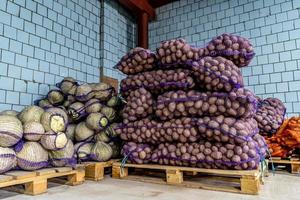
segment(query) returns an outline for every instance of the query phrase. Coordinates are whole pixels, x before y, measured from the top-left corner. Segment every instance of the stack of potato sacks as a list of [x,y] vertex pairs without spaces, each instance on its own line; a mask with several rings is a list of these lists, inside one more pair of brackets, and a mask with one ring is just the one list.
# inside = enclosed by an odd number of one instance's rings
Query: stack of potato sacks
[[[120,150],[117,142],[116,135],[113,128],[113,123],[116,118],[116,111],[113,109],[120,104],[119,98],[115,93],[112,87],[104,83],[79,85],[73,78],[65,78],[59,85],[60,89],[50,91],[46,98],[38,101],[38,106],[28,106],[19,113],[15,111],[3,111],[0,115],[0,173],[13,169],[34,170],[46,167],[55,166],[55,167],[72,166],[78,162],[90,160],[99,161],[105,161],[117,156]],[[116,142],[112,141],[116,139]]]
[[253,48],[248,40],[239,36],[228,34],[223,34],[213,39],[205,48],[192,47],[182,39],[178,39],[162,42],[157,50],[156,54],[138,47],[126,54],[116,66],[119,70],[128,75],[121,83],[121,93],[126,99],[127,103],[122,112],[123,120],[116,129],[122,140],[127,141],[122,149],[123,155],[131,162],[140,164],[145,163],[224,169],[254,169],[258,167],[259,163],[264,157],[267,149],[264,138],[259,133],[258,125],[254,117],[258,107],[258,101],[253,93],[244,87],[240,68],[249,64],[254,55]]

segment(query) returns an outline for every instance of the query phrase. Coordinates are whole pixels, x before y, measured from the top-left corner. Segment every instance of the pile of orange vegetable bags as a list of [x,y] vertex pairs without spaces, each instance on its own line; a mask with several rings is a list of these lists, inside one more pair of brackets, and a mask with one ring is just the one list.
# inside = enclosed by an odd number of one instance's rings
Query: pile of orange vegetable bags
[[269,138],[266,138],[267,142],[268,145],[271,150],[271,155],[275,157],[278,157],[285,158],[292,154],[292,153],[296,148],[300,148],[300,117],[292,117],[284,122],[281,127],[276,134]]

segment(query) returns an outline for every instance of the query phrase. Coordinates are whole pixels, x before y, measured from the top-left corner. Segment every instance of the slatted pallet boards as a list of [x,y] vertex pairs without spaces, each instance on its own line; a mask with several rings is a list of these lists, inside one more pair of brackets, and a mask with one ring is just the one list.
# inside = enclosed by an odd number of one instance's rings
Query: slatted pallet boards
[[112,174],[113,178],[123,179],[130,180],[153,183],[158,184],[166,184],[189,187],[190,188],[199,188],[218,191],[223,191],[228,192],[250,194],[258,194],[260,190],[262,182],[261,176],[265,173],[259,170],[227,170],[209,169],[185,167],[170,166],[146,164],[141,165],[135,164],[126,164],[122,167],[120,162],[114,162],[112,170],[113,168]]
[[104,179],[105,171],[105,169],[110,168],[112,168],[112,164],[117,160],[109,160],[111,161],[101,162],[85,162],[81,164],[85,167],[85,178],[88,180],[99,181]]
[[272,157],[272,159],[269,159],[269,167],[271,167],[273,163],[273,165],[275,168],[275,170],[283,169],[293,174],[300,174],[300,161],[299,157],[292,157],[284,159],[283,159],[279,157]]
[[[0,188],[5,188],[9,190],[14,191],[25,194],[32,195],[36,195],[41,194],[47,192],[48,184],[48,180],[54,181],[59,183],[73,186],[78,185],[83,183],[85,179],[85,171],[83,167],[78,167],[74,169],[70,167],[62,167],[58,168],[47,168],[39,170],[33,171],[10,171],[0,176]],[[18,185],[24,185],[23,189],[19,189],[16,187],[14,187]]]

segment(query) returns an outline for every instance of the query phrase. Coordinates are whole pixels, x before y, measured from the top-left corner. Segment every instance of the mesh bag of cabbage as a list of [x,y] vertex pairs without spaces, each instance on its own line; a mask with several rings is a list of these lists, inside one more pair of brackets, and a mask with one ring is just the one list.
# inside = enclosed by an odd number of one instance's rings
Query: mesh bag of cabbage
[[168,90],[187,89],[193,88],[195,84],[191,75],[191,71],[186,69],[176,69],[174,70],[170,70],[162,71],[164,70],[149,71],[141,73],[134,75],[130,75],[126,78],[121,81],[121,88],[120,90],[123,96],[128,96],[131,91],[142,87],[146,89],[153,94],[159,94],[164,92]]
[[4,173],[14,168],[17,164],[17,160],[15,151],[13,149],[9,148],[0,147],[0,174],[3,173]]
[[[138,144],[131,142],[125,144],[122,150],[122,155],[125,156],[123,160],[124,162],[128,160],[129,162],[141,164],[144,163],[155,163],[163,165],[167,165],[184,166],[204,168],[229,169],[244,170],[257,169],[261,160],[263,160],[266,154],[267,147],[265,143],[264,138],[257,134],[258,135],[253,136],[253,140],[245,142],[239,145],[226,143],[203,141],[196,143],[160,143],[157,148],[155,148],[146,144]],[[147,153],[144,149],[148,149]],[[150,154],[151,158],[149,159]]]
[[158,65],[163,67],[174,66],[179,66],[187,64],[188,62],[197,61],[205,56],[209,56],[214,57],[220,56],[230,60],[237,66],[240,67],[246,66],[250,63],[253,58],[255,54],[252,45],[249,40],[243,37],[235,35],[225,33],[221,35],[214,38],[207,44],[203,45],[203,47],[197,47],[190,45],[183,39],[174,39],[166,41],[162,41],[160,45],[157,49]]
[[16,153],[17,159],[17,163],[18,167],[24,170],[35,170],[49,166],[48,157],[48,152],[37,142],[25,142],[21,140],[19,143],[14,146],[14,149]]
[[47,98],[50,104],[54,106],[58,106],[62,104],[64,102],[65,98],[65,96],[61,90],[53,89],[54,90],[50,90],[47,95]]
[[163,122],[158,121],[147,118],[138,121],[127,123],[120,123],[115,129],[117,134],[119,134],[121,139],[125,141],[130,141],[140,143],[145,143],[156,144],[166,142],[179,142],[183,143],[190,142],[197,142],[204,139],[211,141],[228,143],[233,144],[240,144],[251,140],[254,135],[258,133],[258,127],[256,121],[252,118],[238,119],[221,116],[215,117],[191,118],[185,117]]
[[203,88],[210,91],[224,91],[229,92],[233,90],[231,89],[243,87],[244,85],[243,81],[243,77],[239,68],[234,65],[231,61],[226,59],[222,57],[209,57],[207,56],[195,62],[192,62],[191,66],[192,68],[193,74],[196,78],[194,79],[199,83],[198,85]]
[[121,59],[114,68],[116,68],[125,74],[135,74],[141,72],[150,70],[154,68],[155,66],[156,57],[155,53],[151,52],[150,50],[139,47],[137,47],[132,49],[124,56]]
[[74,146],[72,141],[70,140],[69,139],[65,147],[59,150],[55,150],[49,151],[49,160],[52,166],[58,167],[69,166],[74,167],[75,163],[76,165],[76,160],[74,154]]
[[127,102],[123,110],[122,115],[124,123],[126,123],[130,121],[135,121],[138,119],[144,118],[153,113],[153,106],[154,102],[151,93],[144,88],[140,88],[130,92],[130,93],[126,100]]
[[268,98],[264,100],[258,98],[258,108],[256,113],[254,117],[258,124],[260,134],[266,136],[270,136],[274,134],[279,129],[283,122],[286,111],[286,109],[284,105],[279,99],[275,98]]
[[157,104],[155,108],[155,114],[162,120],[172,119],[175,117],[186,117],[215,116],[222,115],[230,117],[240,118],[244,118],[251,117],[255,114],[257,107],[257,100],[251,91],[247,89],[243,88],[238,88],[240,89],[235,89],[228,93],[212,92],[203,93],[193,90],[187,91],[170,91],[158,96]]

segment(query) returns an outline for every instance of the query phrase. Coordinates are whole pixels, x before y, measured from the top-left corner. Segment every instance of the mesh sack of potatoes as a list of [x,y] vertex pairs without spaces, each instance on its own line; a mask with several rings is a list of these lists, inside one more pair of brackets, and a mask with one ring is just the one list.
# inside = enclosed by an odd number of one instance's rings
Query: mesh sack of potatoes
[[132,142],[126,142],[122,148],[121,153],[124,157],[124,159],[130,163],[145,164],[149,163],[151,160],[152,151],[153,147],[147,144],[139,144]]
[[[254,140],[250,140],[252,141],[245,142],[239,145],[235,144],[223,143],[216,142],[202,141],[198,143],[179,143],[175,144],[169,143],[163,143],[159,145],[157,149],[154,150],[151,158],[152,162],[164,165],[188,166],[195,167],[204,168],[227,169],[245,170],[256,169],[258,168],[260,162],[264,157],[265,148],[261,153],[260,147],[262,145]],[[263,149],[267,145],[262,143]]]
[[190,45],[184,40],[184,39],[180,38],[161,42],[160,46],[157,48],[157,52],[159,64],[160,65],[164,67],[173,66],[178,65],[176,66],[184,65],[192,61],[198,60],[206,54],[208,54],[208,53],[207,49],[203,48],[197,48]]
[[154,68],[155,66],[156,55],[152,52],[150,50],[139,47],[137,47],[132,49],[124,56],[121,59],[114,68],[116,68],[125,74],[135,74],[141,72],[150,70]]
[[195,76],[195,80],[199,83],[198,85],[204,89],[211,91],[223,91],[230,92],[234,88],[239,88],[244,86],[243,81],[243,77],[239,68],[232,63],[231,61],[226,59],[222,57],[211,57],[207,56],[198,61],[193,62],[192,65],[193,75]]
[[240,144],[246,141],[252,140],[252,136],[256,135],[259,132],[257,123],[254,118],[238,119],[230,117],[225,117],[222,115],[215,117],[205,117],[196,119],[195,123],[201,136],[202,137],[210,141],[222,142],[226,143],[235,144],[235,143]]
[[192,118],[187,118],[173,119],[169,121],[161,122],[146,118],[144,119],[126,124],[120,124],[116,127],[116,131],[120,136],[121,139],[125,141],[130,141],[140,143],[148,143],[157,144],[163,142],[196,142],[199,138],[199,134],[197,128],[193,124]]
[[216,116],[221,115],[238,118],[244,118],[251,117],[255,114],[257,107],[257,100],[251,91],[244,88],[233,89],[230,93],[222,93],[218,92],[210,93],[211,92],[204,93],[193,90],[187,91],[177,90],[179,91],[170,91],[158,96],[158,100],[155,109],[155,114],[162,120],[172,119],[175,117],[185,117]]
[[154,102],[151,93],[144,88],[140,88],[130,92],[130,93],[126,100],[127,102],[122,112],[123,121],[124,123],[128,123],[130,121],[135,121],[142,118],[146,117],[151,114],[152,114],[153,110],[153,104]]
[[206,55],[207,51],[209,56],[221,56],[232,61],[236,66],[241,67],[247,66],[251,61],[255,55],[253,46],[252,45],[249,40],[243,37],[235,35],[225,33],[221,35],[214,38],[209,42],[204,51]]
[[[256,113],[254,117],[258,124],[260,134],[266,136],[270,136],[274,134],[279,129],[282,124],[284,120],[285,112],[285,108],[283,104],[280,100],[276,99],[272,99],[270,98],[265,101],[266,100],[260,100],[260,102]],[[274,103],[278,101],[278,104]]]
[[127,96],[129,95],[130,91],[143,87],[149,91],[154,94],[159,94],[168,90],[172,90],[183,89],[193,88],[195,84],[191,75],[191,71],[184,69],[176,69],[174,70],[170,70],[162,71],[164,70],[150,71],[141,73],[134,75],[130,75],[126,78],[121,81],[121,91],[122,95]]
[[271,106],[275,108],[277,113],[280,114],[285,115],[286,111],[286,108],[282,101],[280,99],[276,98],[268,97],[270,98],[268,98],[261,100],[263,99],[258,99],[258,102],[259,106],[267,105]]

